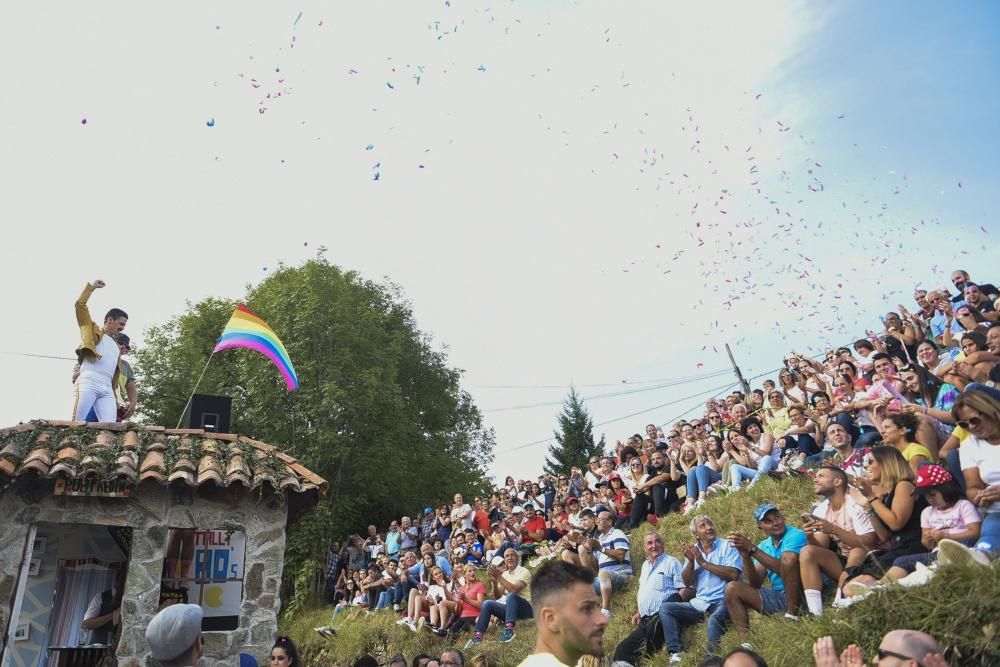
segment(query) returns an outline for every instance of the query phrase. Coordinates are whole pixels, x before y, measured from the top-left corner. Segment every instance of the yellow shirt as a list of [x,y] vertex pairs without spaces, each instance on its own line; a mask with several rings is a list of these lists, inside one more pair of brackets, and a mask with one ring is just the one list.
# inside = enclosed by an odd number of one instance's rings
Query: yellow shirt
[[929,462],[934,462],[935,460],[928,449],[922,445],[917,443],[909,443],[906,448],[902,451],[902,455],[908,463],[914,456],[922,456]]
[[502,573],[501,577],[510,583],[524,582],[525,586],[516,594],[530,603],[531,597],[530,587],[531,581],[531,573],[525,566],[517,566],[514,570]]

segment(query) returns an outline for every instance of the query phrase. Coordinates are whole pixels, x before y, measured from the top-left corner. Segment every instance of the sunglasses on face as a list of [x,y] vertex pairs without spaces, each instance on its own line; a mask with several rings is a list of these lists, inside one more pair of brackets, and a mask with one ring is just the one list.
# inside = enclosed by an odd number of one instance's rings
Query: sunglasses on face
[[923,667],[923,664],[915,659],[915,658],[891,651],[885,649],[879,648],[877,655],[880,661],[886,658],[891,657],[901,660],[915,660],[918,667]]
[[978,427],[982,423],[982,419],[979,417],[971,417],[967,420],[961,420],[957,422],[958,426],[966,430]]

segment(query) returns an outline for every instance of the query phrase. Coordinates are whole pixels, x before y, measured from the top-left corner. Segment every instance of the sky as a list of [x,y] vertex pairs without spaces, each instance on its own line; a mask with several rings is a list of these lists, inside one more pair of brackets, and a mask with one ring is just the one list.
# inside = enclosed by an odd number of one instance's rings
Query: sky
[[496,435],[495,475],[536,476],[569,385],[575,384],[609,444],[651,423],[670,423],[735,383],[724,348],[727,342],[747,377],[772,372],[790,349],[811,354],[853,340],[899,302],[912,307],[912,289],[947,284],[952,269],[966,268],[975,280],[1000,281],[991,261],[1000,175],[1000,6],[985,1],[943,6],[929,2],[840,3],[452,2],[297,3],[221,2],[182,7],[124,1],[87,5],[15,2],[0,5],[0,42],[6,56],[0,134],[5,255],[0,267],[8,325],[0,331],[0,423],[67,416],[71,406],[70,361],[29,356],[71,357],[77,339],[71,304],[86,282],[101,277],[109,286],[91,300],[96,313],[117,305],[131,314],[127,331],[140,346],[143,332],[206,296],[237,298],[281,263],[297,265],[324,247],[330,262],[403,287],[420,327],[445,349]]

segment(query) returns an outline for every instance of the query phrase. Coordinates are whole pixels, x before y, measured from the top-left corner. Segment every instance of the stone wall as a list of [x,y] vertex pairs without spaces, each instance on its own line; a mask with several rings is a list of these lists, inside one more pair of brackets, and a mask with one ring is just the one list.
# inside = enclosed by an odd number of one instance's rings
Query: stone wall
[[240,651],[254,654],[262,665],[277,633],[277,618],[285,541],[286,506],[268,490],[261,499],[254,493],[232,493],[219,490],[212,494],[200,494],[186,487],[165,488],[154,482],[146,482],[134,490],[131,499],[53,497],[53,482],[21,479],[0,493],[0,570],[0,629],[6,628],[29,527],[36,522],[123,526],[132,527],[132,550],[122,610],[122,633],[118,649],[119,667],[138,667],[152,664],[144,637],[145,629],[158,604],[161,573],[169,528],[231,529],[245,532],[246,540],[244,588],[239,627],[233,632],[205,632],[205,651],[201,664],[207,667],[231,667]]

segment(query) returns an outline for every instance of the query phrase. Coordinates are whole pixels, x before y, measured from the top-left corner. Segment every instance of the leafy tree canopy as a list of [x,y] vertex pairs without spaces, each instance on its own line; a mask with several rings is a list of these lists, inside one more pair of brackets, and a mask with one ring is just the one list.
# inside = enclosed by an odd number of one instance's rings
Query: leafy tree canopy
[[[249,286],[244,302],[275,330],[288,350],[302,387],[289,393],[275,367],[264,357],[250,350],[230,350],[215,354],[198,391],[233,397],[232,430],[274,444],[329,481],[328,498],[294,526],[288,540],[288,569],[308,558],[321,556],[330,540],[372,522],[383,527],[387,518],[414,513],[457,492],[473,495],[488,489],[487,468],[492,461],[493,432],[483,426],[481,413],[460,385],[461,371],[448,366],[446,354],[433,348],[431,338],[416,328],[411,308],[396,285],[371,282],[328,263],[321,254],[298,268],[282,267],[259,285]],[[188,305],[186,312],[146,331],[144,347],[136,352],[141,411],[148,422],[173,427],[236,303],[216,297]]]

